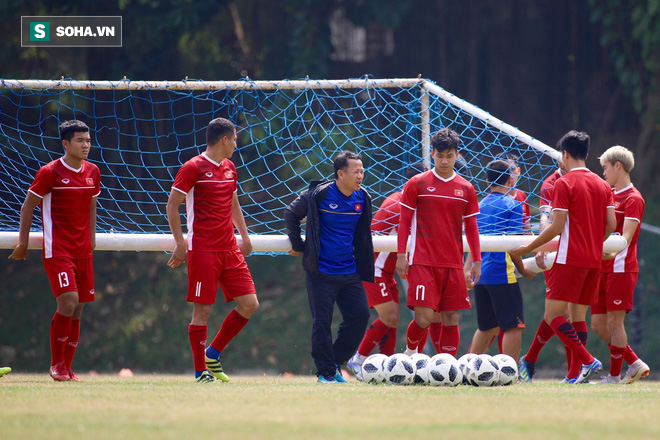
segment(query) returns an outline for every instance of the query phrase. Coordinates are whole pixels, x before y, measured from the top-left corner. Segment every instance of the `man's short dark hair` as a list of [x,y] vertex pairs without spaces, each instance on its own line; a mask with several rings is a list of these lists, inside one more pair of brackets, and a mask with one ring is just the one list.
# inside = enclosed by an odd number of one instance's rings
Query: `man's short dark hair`
[[361,155],[345,150],[338,155],[334,160],[334,173],[335,179],[338,178],[338,171],[347,167],[349,163],[349,160],[361,160]]
[[575,130],[572,130],[567,133],[558,141],[557,145],[560,152],[567,151],[573,159],[582,160],[587,158],[590,142],[590,136],[585,132],[579,132]]
[[406,168],[405,173],[405,178],[408,180],[414,176],[421,173],[428,171],[428,170],[424,163],[422,162],[418,162],[413,164]]
[[71,141],[71,140],[77,132],[90,132],[89,128],[84,122],[77,120],[68,120],[70,121],[65,121],[59,125],[59,133],[61,141]]
[[513,151],[505,151],[496,156],[496,159],[501,160],[507,160],[512,162],[517,163],[520,157],[521,156],[517,153]]
[[493,160],[487,164],[486,169],[486,174],[487,180],[491,185],[504,186],[509,179],[511,175],[511,165],[508,161],[502,160]]
[[206,132],[206,141],[207,145],[212,145],[217,144],[221,140],[223,136],[228,136],[232,134],[235,130],[235,126],[232,122],[227,119],[223,118],[216,118],[209,122]]
[[456,132],[449,128],[442,128],[432,135],[431,142],[432,148],[439,152],[453,149],[457,151],[460,143],[460,138]]

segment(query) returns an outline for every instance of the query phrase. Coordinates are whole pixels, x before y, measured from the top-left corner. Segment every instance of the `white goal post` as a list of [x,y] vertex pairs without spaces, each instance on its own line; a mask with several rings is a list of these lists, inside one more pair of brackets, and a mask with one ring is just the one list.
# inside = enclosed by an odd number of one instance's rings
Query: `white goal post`
[[[423,158],[428,158],[430,145],[429,96],[435,96],[466,112],[487,124],[507,134],[515,139],[554,159],[558,158],[559,154],[556,150],[471,104],[457,97],[438,86],[421,78],[365,79],[274,81],[142,81],[79,81],[66,79],[58,80],[20,80],[2,79],[2,87],[19,89],[78,90],[185,90],[272,90],[283,89],[304,91],[310,89],[366,89],[409,87],[419,87],[421,98],[421,106],[419,118]],[[137,233],[96,233],[97,250],[156,251],[171,251],[174,247],[174,241],[171,234]],[[480,236],[481,248],[483,252],[506,251],[529,242],[534,238],[531,234],[519,236]],[[287,235],[251,235],[254,252],[286,252],[291,249]],[[396,237],[374,236],[375,251],[396,251]],[[18,243],[18,232],[5,231],[0,233],[0,249],[11,249]],[[605,243],[606,252],[620,251],[626,245],[622,237],[611,236]],[[29,249],[41,249],[42,237],[41,233],[31,231]],[[543,247],[542,250],[553,251],[557,246],[557,238]],[[464,237],[464,246],[467,250],[467,244]]]

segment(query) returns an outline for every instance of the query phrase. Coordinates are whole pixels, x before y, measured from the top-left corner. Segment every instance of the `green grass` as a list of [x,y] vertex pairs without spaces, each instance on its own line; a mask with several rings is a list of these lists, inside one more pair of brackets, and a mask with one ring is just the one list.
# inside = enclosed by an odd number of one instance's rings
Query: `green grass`
[[194,384],[190,376],[143,375],[130,378],[81,375],[82,383],[55,383],[46,375],[11,374],[0,379],[0,438],[5,439],[178,439],[315,439],[322,438],[347,440],[432,438],[489,439],[495,438],[554,439],[660,439],[660,383],[644,381],[628,386],[569,386],[547,381],[496,388],[475,388],[463,386],[455,388],[372,386],[353,381],[343,385],[320,385],[311,377],[233,377],[230,383]]

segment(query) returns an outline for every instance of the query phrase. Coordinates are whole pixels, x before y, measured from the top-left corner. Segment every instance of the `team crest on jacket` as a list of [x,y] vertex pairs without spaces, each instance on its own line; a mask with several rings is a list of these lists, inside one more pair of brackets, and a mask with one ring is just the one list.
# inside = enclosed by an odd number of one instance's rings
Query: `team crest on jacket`
[[227,172],[226,170],[224,174],[226,179],[232,179],[233,177],[233,171],[228,170]]
[[361,204],[357,203],[359,204],[355,204],[355,211],[359,211],[357,212],[361,211],[362,207]]
[[463,197],[464,195],[464,194],[463,190],[457,189],[454,190],[454,195],[458,197]]

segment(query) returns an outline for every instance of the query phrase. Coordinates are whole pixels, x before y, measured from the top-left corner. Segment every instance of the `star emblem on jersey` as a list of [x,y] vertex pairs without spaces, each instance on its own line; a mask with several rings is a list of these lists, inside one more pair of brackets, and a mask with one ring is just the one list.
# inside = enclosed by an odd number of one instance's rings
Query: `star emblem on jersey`
[[464,195],[464,194],[463,190],[457,189],[454,190],[454,195],[459,197],[463,197]]
[[620,201],[619,203],[618,201],[614,203],[615,210],[616,208],[617,210],[620,206]]
[[339,208],[338,207],[338,205],[336,204],[330,204],[329,207],[334,210],[335,209]]
[[67,184],[71,181],[68,179],[62,179],[62,183]]
[[93,185],[93,179],[91,178],[86,178],[86,181],[87,185]]
[[211,178],[213,175],[213,173],[211,172],[207,172],[205,173],[206,177]]
[[433,192],[437,189],[434,187],[427,187],[427,189],[429,192]]
[[226,178],[228,179],[232,179],[233,177],[233,172],[231,171],[225,171],[225,173],[224,173]]
[[357,212],[361,211],[362,207],[361,209],[361,204],[355,204],[355,211],[359,211]]

